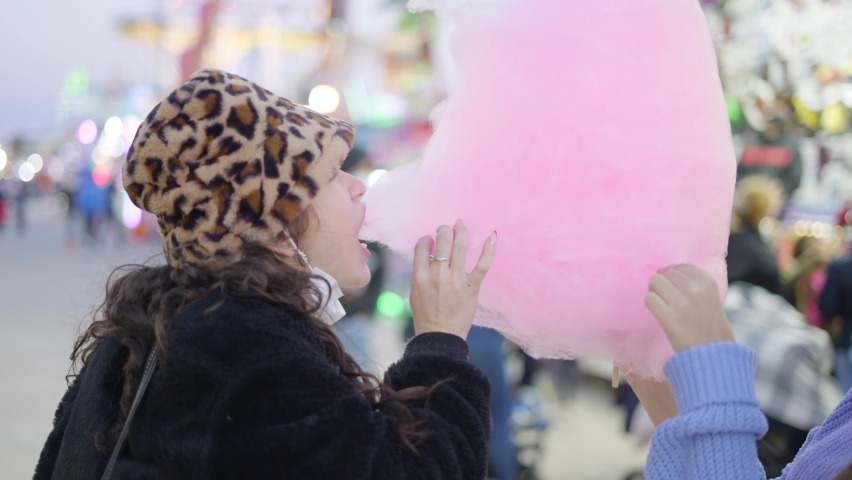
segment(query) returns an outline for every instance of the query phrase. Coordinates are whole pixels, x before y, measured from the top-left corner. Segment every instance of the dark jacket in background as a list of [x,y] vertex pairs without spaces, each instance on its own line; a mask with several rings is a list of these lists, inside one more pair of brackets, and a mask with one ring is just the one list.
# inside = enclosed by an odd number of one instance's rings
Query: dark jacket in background
[[826,283],[820,298],[819,307],[827,322],[839,316],[843,318],[843,327],[840,339],[837,346],[842,349],[848,350],[852,345],[852,256],[846,256],[829,265]]
[[730,235],[729,240],[727,260],[728,278],[729,285],[740,280],[763,288],[774,294],[781,294],[780,274],[776,256],[762,238],[758,230],[750,224],[743,221],[741,231]]
[[[387,371],[387,382],[397,389],[431,385],[447,378],[454,379],[434,392],[426,405],[422,400],[410,403],[428,436],[417,444],[420,456],[404,447],[389,417],[373,408],[367,399],[329,361],[319,337],[307,318],[261,301],[229,298],[215,311],[204,313],[222,297],[211,297],[193,303],[174,319],[167,337],[167,355],[162,358],[133,422],[128,445],[114,472],[114,479],[186,478],[191,479],[239,478],[244,479],[484,479],[490,422],[488,379],[467,360],[467,343],[454,335],[433,333],[418,336],[408,344],[404,357]],[[36,471],[35,479],[99,479],[109,458],[95,449],[93,436],[115,421],[121,388],[121,366],[128,352],[115,341],[109,339],[94,353],[59,404],[54,425],[43,450]]]
[[760,136],[755,144],[745,147],[737,171],[737,180],[754,175],[767,175],[780,180],[788,197],[800,187],[803,168],[797,140],[792,137],[785,136],[776,140],[767,139]]

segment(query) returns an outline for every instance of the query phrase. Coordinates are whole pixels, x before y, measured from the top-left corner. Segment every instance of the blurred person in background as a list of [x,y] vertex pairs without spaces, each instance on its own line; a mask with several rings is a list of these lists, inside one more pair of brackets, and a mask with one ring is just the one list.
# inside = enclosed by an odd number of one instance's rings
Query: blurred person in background
[[462,222],[438,228],[436,239],[422,237],[415,247],[411,302],[416,333],[401,360],[387,370],[384,382],[359,368],[329,326],[345,314],[338,300],[342,288],[359,288],[369,283],[368,252],[357,238],[365,213],[363,183],[339,169],[354,140],[354,126],[295,104],[241,77],[216,70],[201,70],[154,108],[138,131],[124,168],[124,186],[134,204],[158,216],[167,265],[129,267],[112,275],[104,303],[75,346],[73,358],[84,363],[57,409],[54,426],[41,454],[34,478],[98,478],[106,471],[116,478],[215,478],[393,479],[406,478],[476,479],[485,477],[490,397],[488,380],[468,359],[467,341],[481,285],[496,250],[496,232],[486,241],[474,272],[466,273],[467,232]]
[[77,191],[82,180],[82,175],[66,175],[59,184],[59,191],[67,203],[67,208],[65,212],[65,225],[66,247],[70,249],[75,249],[78,245],[78,241],[76,233],[80,215],[78,209]]
[[828,329],[834,339],[836,348],[836,356],[835,373],[844,391],[852,390],[852,334],[852,255],[847,255],[828,265],[828,273],[819,303],[819,307],[823,316],[828,324]]
[[782,294],[782,288],[777,256],[762,237],[760,231],[760,225],[763,220],[776,215],[782,200],[782,191],[775,179],[765,176],[752,176],[737,182],[727,256],[728,284],[741,281],[761,287],[774,294]]
[[27,226],[27,206],[30,194],[29,182],[17,181],[13,183],[14,189],[16,229],[21,234],[25,233]]
[[84,170],[81,176],[81,182],[74,196],[76,209],[82,216],[84,224],[84,233],[83,238],[85,243],[92,245],[98,244],[101,238],[101,227],[104,221],[108,207],[109,197],[109,192],[104,188],[96,184],[93,179],[90,171]]
[[832,256],[833,252],[830,244],[813,237],[806,236],[800,238],[796,243],[791,260],[788,265],[781,269],[781,277],[785,292],[785,298],[802,313],[806,316],[809,324],[825,329],[827,325],[818,306],[820,295],[824,287],[827,275],[826,267]]
[[799,187],[802,177],[802,162],[797,139],[788,133],[784,119],[774,112],[769,112],[765,130],[758,133],[755,143],[746,147],[743,151],[737,173],[737,179],[741,180],[753,175],[763,175],[777,178],[782,184],[785,197],[789,198]]
[[499,480],[517,480],[519,476],[519,466],[517,456],[517,450],[512,439],[512,431],[510,423],[511,407],[511,392],[507,381],[504,367],[507,355],[504,349],[504,337],[495,330],[488,328],[475,326],[471,329],[468,339],[470,351],[470,361],[484,372],[491,384],[491,435],[488,445],[489,476]]
[[5,181],[0,178],[0,231],[3,231],[5,229],[6,215],[6,201],[4,189],[4,185]]

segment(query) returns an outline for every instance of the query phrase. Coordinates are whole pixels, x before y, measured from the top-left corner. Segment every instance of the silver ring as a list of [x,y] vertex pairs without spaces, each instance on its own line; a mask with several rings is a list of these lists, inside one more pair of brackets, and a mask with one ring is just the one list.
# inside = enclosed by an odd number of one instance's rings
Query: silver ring
[[430,260],[435,261],[449,261],[449,259],[448,258],[438,257],[433,256],[435,255],[430,255]]

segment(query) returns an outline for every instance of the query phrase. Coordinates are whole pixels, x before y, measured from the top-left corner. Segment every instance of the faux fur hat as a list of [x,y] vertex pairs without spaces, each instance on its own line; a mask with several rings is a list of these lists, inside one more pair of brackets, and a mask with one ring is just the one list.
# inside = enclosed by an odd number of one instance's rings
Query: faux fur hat
[[247,242],[267,243],[286,229],[304,210],[320,189],[333,179],[353,145],[355,128],[351,124],[323,115],[289,101],[239,76],[217,70],[207,69],[196,73],[152,110],[140,127],[129,151],[123,173],[124,186],[134,204],[156,215],[167,260],[173,267],[190,264],[216,267],[237,260]]

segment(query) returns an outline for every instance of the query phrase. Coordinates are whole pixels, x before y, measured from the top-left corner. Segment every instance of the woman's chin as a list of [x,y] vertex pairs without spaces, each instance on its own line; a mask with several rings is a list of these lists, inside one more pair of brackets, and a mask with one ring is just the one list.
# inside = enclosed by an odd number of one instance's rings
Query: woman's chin
[[342,281],[339,280],[338,282],[342,288],[356,289],[364,287],[371,281],[371,273],[369,267],[363,265],[355,271],[353,271]]

